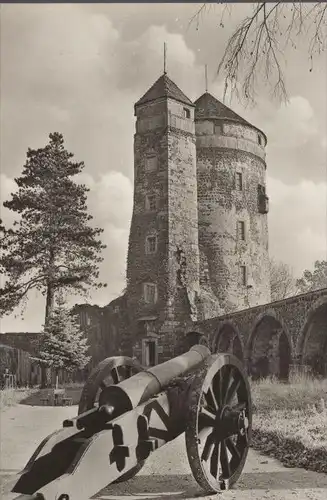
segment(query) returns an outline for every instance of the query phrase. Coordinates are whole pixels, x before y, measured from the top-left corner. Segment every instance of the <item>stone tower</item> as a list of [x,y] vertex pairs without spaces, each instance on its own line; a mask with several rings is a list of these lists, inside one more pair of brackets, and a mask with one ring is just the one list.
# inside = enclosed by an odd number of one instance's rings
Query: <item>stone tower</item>
[[194,119],[194,105],[164,73],[135,105],[136,129],[134,140],[134,192],[133,211],[130,232],[127,265],[127,286],[126,293],[128,310],[134,343],[134,355],[140,356],[145,364],[152,364],[158,360],[158,352],[163,354],[160,359],[170,358],[179,351],[179,338],[184,336],[186,327],[197,319],[196,298],[199,291],[199,261],[196,161]]
[[270,302],[268,239],[268,224],[267,220],[268,200],[266,193],[266,175],[265,148],[267,141],[265,134],[239,116],[207,92],[195,102],[195,118],[197,165],[199,236],[200,250],[208,263],[211,285],[220,305],[225,312],[246,308]]

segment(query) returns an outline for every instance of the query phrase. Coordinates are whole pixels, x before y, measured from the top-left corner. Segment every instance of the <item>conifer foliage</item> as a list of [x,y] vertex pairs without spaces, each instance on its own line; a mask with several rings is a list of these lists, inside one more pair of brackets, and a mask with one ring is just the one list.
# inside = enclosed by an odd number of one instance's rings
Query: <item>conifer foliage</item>
[[38,352],[38,356],[33,358],[37,362],[46,367],[51,368],[57,373],[61,369],[71,372],[78,369],[83,369],[87,364],[91,358],[87,353],[89,348],[87,339],[80,327],[77,318],[65,307],[62,299],[58,299],[58,305],[51,311],[44,328],[41,347]]
[[49,143],[43,148],[35,150],[28,149],[26,162],[21,176],[15,180],[19,190],[11,195],[11,199],[2,203],[6,207],[21,216],[8,231],[1,225],[1,248],[0,267],[6,278],[0,292],[0,314],[9,314],[26,299],[31,289],[39,290],[46,297],[45,320],[49,316],[53,307],[56,293],[65,291],[71,293],[85,294],[90,286],[98,288],[106,285],[99,282],[99,265],[102,261],[101,252],[105,247],[99,238],[103,230],[89,225],[93,217],[87,213],[87,194],[89,190],[85,185],[76,183],[72,178],[83,170],[84,162],[76,163],[72,160],[74,155],[65,149],[63,136],[58,132],[49,135]]

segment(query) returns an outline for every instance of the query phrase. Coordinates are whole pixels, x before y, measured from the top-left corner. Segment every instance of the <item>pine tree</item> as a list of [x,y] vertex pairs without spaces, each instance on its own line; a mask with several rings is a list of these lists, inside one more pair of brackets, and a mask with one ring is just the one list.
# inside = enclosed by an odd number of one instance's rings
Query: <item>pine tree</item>
[[54,307],[50,314],[44,327],[41,346],[38,352],[38,356],[32,359],[46,367],[51,368],[57,373],[61,369],[71,372],[77,369],[83,369],[87,364],[91,358],[87,353],[89,348],[87,339],[84,333],[81,329],[77,318],[64,306],[62,298],[60,299],[57,306]]
[[55,292],[62,291],[73,293],[85,294],[90,286],[98,288],[106,285],[98,282],[99,272],[99,265],[102,260],[101,251],[106,247],[100,241],[99,236],[103,230],[89,226],[92,216],[88,215],[86,206],[88,188],[84,185],[75,183],[72,177],[80,173],[84,167],[84,162],[76,163],[72,161],[74,155],[65,150],[63,136],[57,132],[49,135],[50,141],[44,148],[35,150],[28,149],[27,158],[21,177],[14,179],[19,188],[17,192],[11,195],[11,200],[2,204],[7,208],[21,215],[19,220],[15,222],[13,228],[7,231],[2,227],[0,267],[6,276],[6,281],[0,291],[0,313],[9,314],[27,298],[30,290],[35,289],[41,292],[46,298],[45,323],[54,305]]

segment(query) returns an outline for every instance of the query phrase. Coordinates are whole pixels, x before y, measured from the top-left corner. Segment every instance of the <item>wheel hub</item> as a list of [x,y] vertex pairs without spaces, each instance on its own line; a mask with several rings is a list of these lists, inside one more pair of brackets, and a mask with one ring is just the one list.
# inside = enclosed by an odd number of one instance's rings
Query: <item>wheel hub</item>
[[244,435],[246,431],[248,424],[248,420],[246,416],[244,410],[236,410],[227,405],[225,405],[220,412],[217,413],[214,428],[214,433],[222,439],[238,434]]

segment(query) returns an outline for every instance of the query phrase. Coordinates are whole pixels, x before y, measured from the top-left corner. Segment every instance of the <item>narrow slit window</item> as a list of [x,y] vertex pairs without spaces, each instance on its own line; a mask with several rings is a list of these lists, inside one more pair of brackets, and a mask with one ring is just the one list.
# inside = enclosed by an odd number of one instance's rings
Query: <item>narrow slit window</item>
[[245,222],[243,221],[238,221],[237,224],[237,236],[238,240],[245,241]]
[[148,254],[152,254],[156,253],[157,249],[157,238],[155,235],[151,235],[146,237],[146,253]]
[[153,171],[157,170],[157,157],[155,156],[150,156],[145,159],[145,170],[148,171]]
[[240,265],[241,280],[241,284],[244,286],[246,286],[247,282],[247,271],[246,266],[242,265],[241,267]]
[[151,283],[145,283],[144,286],[144,299],[146,303],[152,304],[156,303],[157,299],[157,288],[155,284]]
[[236,174],[236,188],[238,191],[242,191],[243,189],[243,178],[242,173],[238,172]]
[[157,207],[157,202],[156,195],[152,194],[146,196],[146,209],[149,211],[155,211]]

